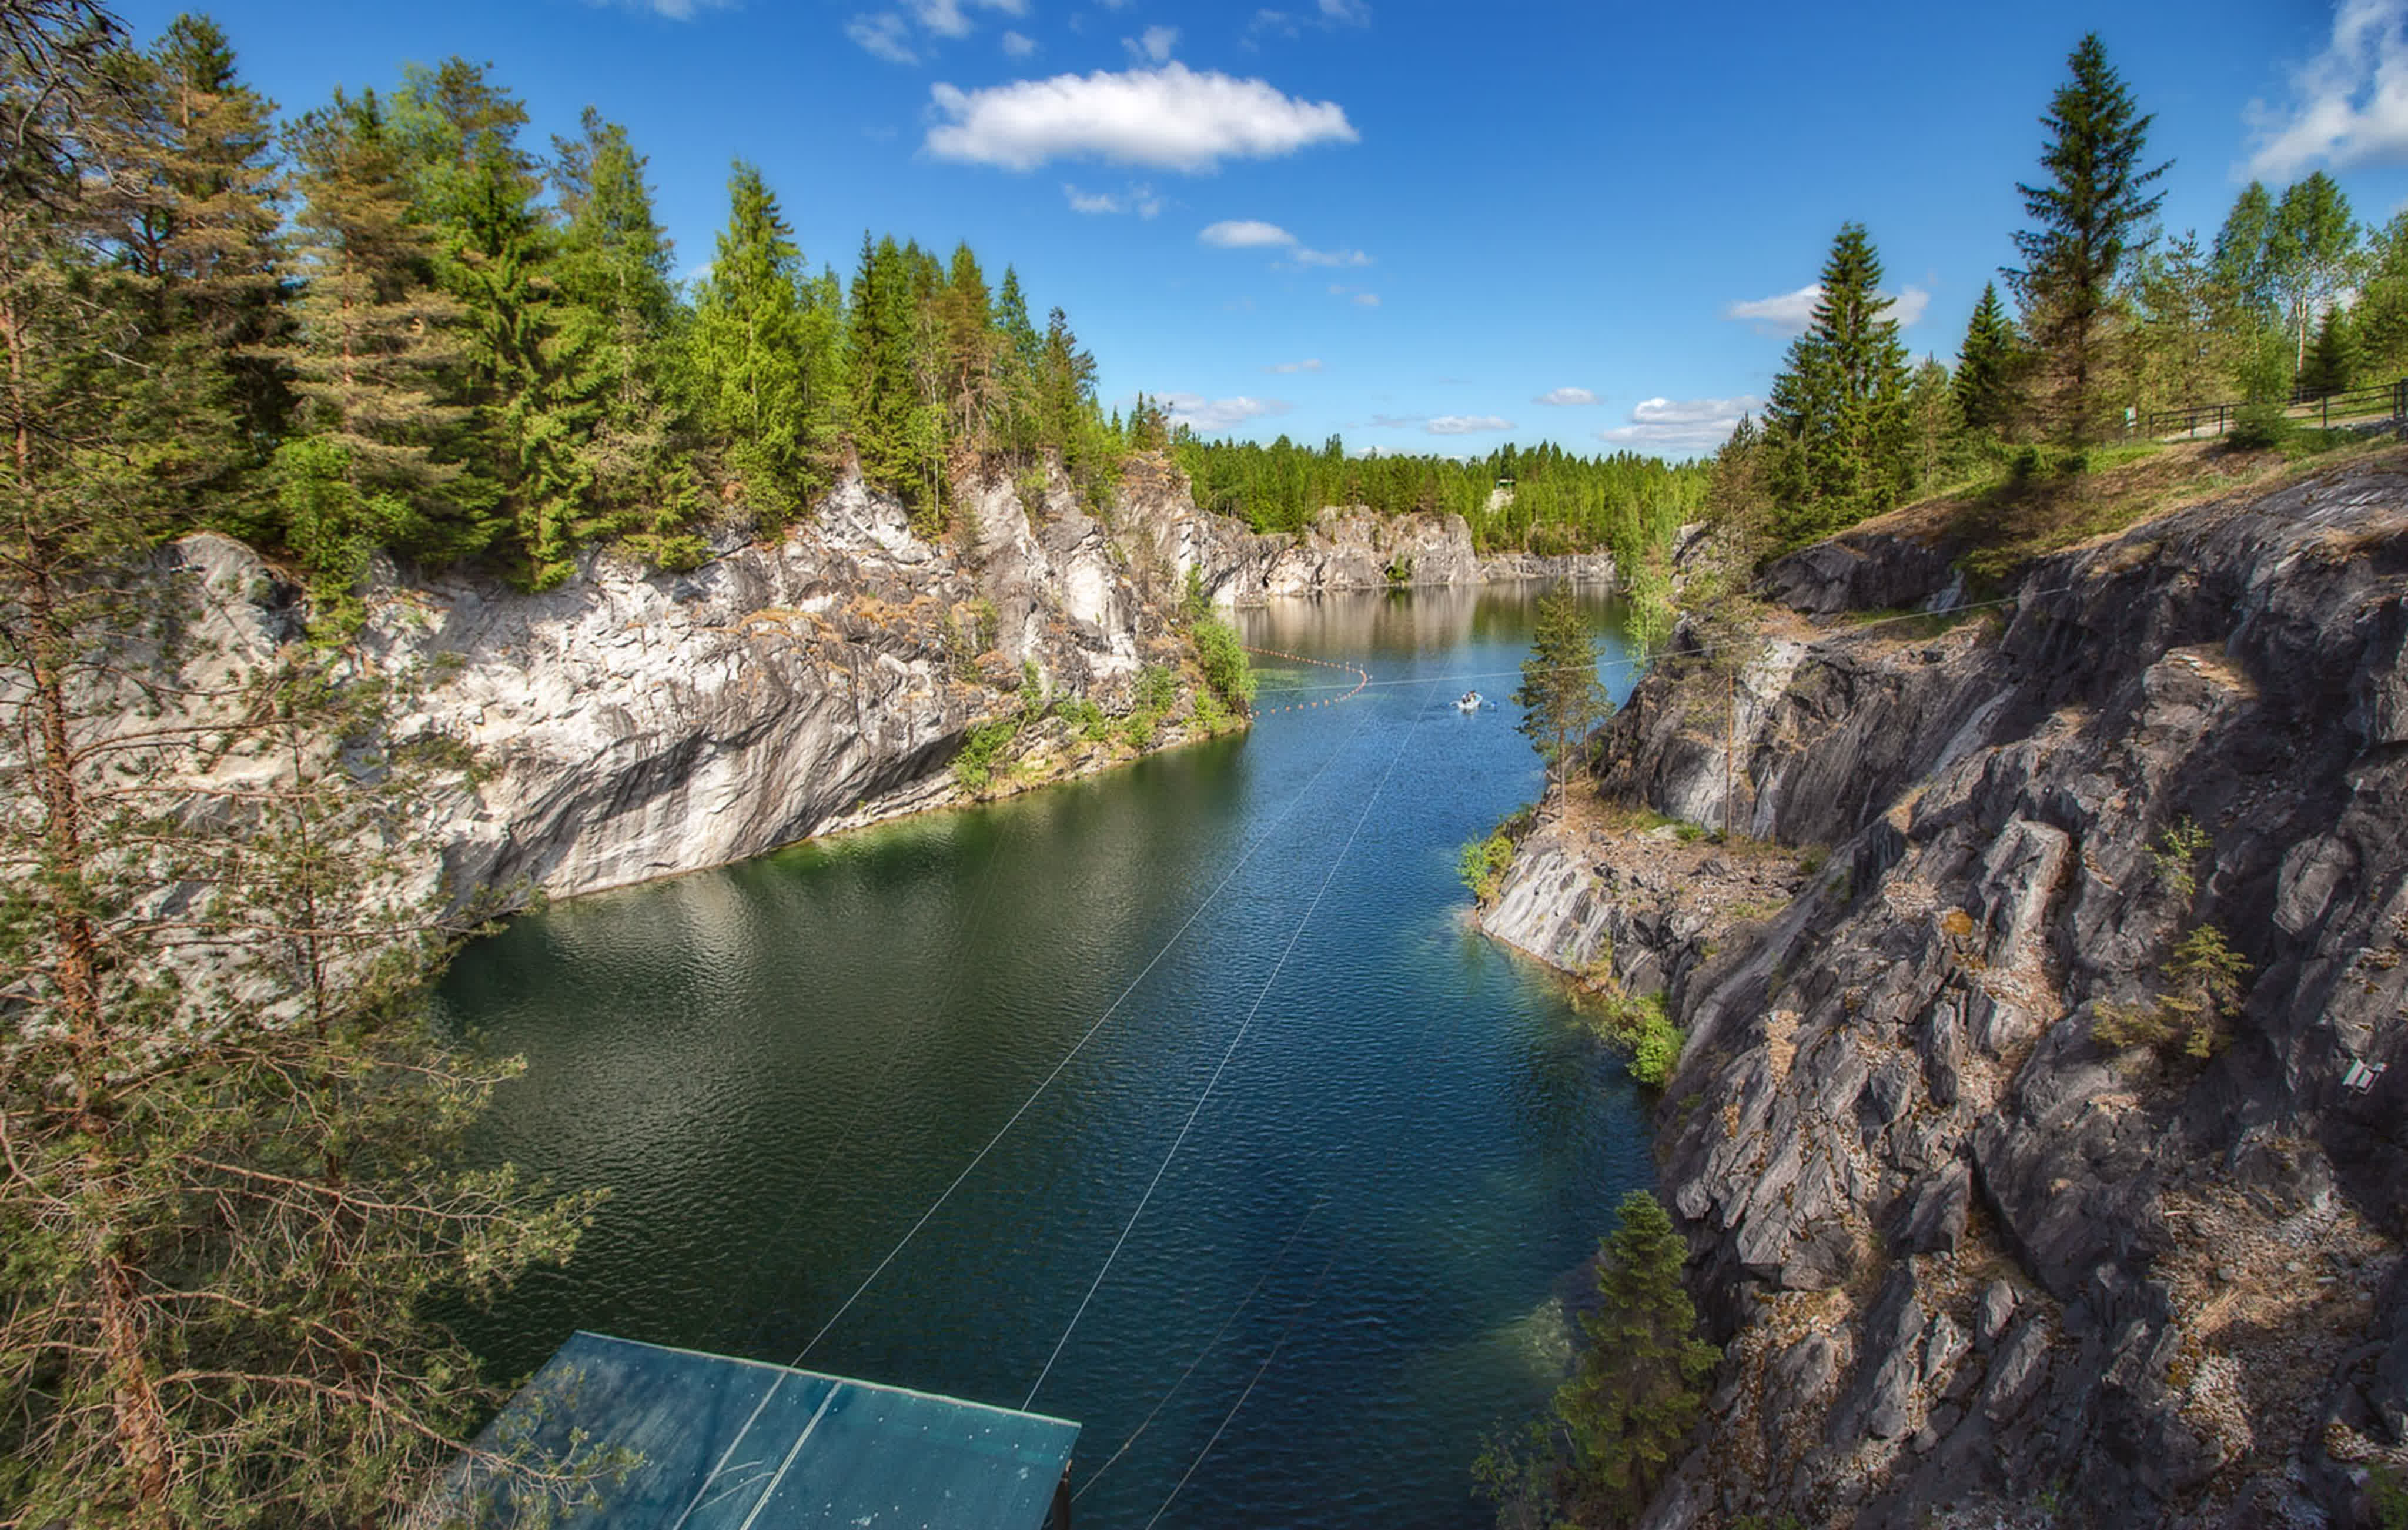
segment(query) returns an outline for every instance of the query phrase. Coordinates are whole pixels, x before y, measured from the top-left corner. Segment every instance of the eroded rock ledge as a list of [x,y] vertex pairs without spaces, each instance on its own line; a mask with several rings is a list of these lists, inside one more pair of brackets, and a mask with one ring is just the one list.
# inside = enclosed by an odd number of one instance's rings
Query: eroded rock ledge
[[[1177,613],[1194,584],[1223,607],[1279,595],[1541,576],[1612,578],[1611,558],[1479,560],[1461,519],[1330,512],[1304,537],[1264,536],[1196,508],[1182,475],[1158,457],[1136,459],[1105,513],[1090,514],[1057,474],[1033,505],[1011,480],[957,485],[956,529],[943,544],[922,541],[901,504],[848,475],[809,517],[771,541],[731,528],[692,572],[655,573],[590,552],[559,588],[529,595],[479,571],[382,572],[358,657],[375,671],[409,679],[410,703],[391,719],[390,741],[475,758],[449,800],[438,877],[457,896],[496,888],[508,903],[534,893],[570,897],[738,860],[807,837],[1111,765],[1141,745],[1096,740],[1057,720],[1010,773],[972,789],[955,765],[974,729],[1022,710],[1030,674],[1044,693],[1125,713],[1141,666],[1180,662]],[[244,545],[199,535],[163,555],[195,595],[205,645],[260,661],[302,634],[298,592]],[[1169,715],[1140,747],[1168,747],[1199,731],[1183,711]]]
[[[2265,494],[2191,508],[2032,567],[2008,607],[1943,624],[1777,616],[1734,687],[1703,664],[1648,677],[1604,738],[1605,824],[1575,815],[1526,844],[1484,922],[1542,958],[1578,971],[1606,953],[1626,979],[1667,985],[1689,1040],[1659,1110],[1664,1194],[1692,1240],[1692,1288],[1726,1351],[1705,1435],[1653,1506],[1655,1527],[1798,1521],[1805,1525],[2371,1523],[2366,1468],[2408,1463],[2408,458],[2392,454]],[[2218,929],[2251,965],[2248,997],[2206,1061],[2106,1045],[2094,1030],[2107,1006],[2152,1003],[2176,938],[2205,925]],[[1719,825],[1728,737],[1736,740],[1734,822],[1765,862],[1809,867],[1794,901],[1768,912],[1761,886],[1665,861],[1665,839],[1632,810]],[[1936,587],[1942,570],[1877,565],[1914,551],[1862,538],[1775,572],[1769,585],[1825,613]],[[2168,856],[2169,833],[2187,820],[2207,835],[2196,858]]]

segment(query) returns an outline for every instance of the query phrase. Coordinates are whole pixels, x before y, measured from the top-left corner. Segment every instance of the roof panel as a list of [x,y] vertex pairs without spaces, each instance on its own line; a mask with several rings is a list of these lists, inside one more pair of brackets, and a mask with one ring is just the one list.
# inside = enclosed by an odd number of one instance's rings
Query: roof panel
[[[554,1520],[562,1530],[766,1530],[839,1525],[857,1530],[1039,1530],[1080,1431],[1066,1421],[794,1369],[580,1333],[566,1343],[480,1436],[480,1448],[530,1460],[558,1460],[573,1441],[638,1453],[641,1463],[598,1500]],[[538,1518],[530,1492],[472,1465],[458,1471],[424,1524],[459,1523],[470,1494],[486,1500],[474,1523],[512,1524]]]

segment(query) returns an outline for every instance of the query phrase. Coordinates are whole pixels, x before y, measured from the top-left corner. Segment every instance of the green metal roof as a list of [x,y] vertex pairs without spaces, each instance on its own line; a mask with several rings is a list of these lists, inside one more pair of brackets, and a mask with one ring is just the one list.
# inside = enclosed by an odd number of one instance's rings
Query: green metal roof
[[641,1462],[620,1481],[601,1481],[592,1503],[545,1506],[532,1485],[472,1458],[459,1469],[422,1523],[553,1524],[564,1530],[782,1530],[801,1526],[843,1526],[858,1530],[1039,1530],[1045,1523],[1081,1428],[1074,1422],[782,1366],[681,1350],[580,1332],[556,1352],[479,1437],[480,1449],[523,1462],[557,1461],[570,1449],[633,1451]]

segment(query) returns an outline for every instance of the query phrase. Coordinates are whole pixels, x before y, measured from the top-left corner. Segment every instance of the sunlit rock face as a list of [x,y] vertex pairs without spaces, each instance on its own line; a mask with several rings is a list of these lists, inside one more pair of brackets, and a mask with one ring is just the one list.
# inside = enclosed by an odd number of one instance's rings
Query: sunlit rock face
[[[1947,623],[1858,624],[1815,616],[1960,597],[1928,548],[1861,534],[1770,570],[1765,587],[1790,604],[1734,680],[1703,666],[1648,678],[1599,742],[1607,801],[1739,833],[1718,847],[1641,815],[1571,816],[1526,844],[1485,921],[1544,959],[1668,990],[1687,1043],[1660,1110],[1664,1197],[1691,1239],[1690,1286],[1725,1351],[1707,1435],[1660,1495],[1646,1523],[1995,1523],[2203,1524],[2366,1522],[2369,1468],[2408,1462],[2408,473],[2382,458],[2251,499],[2193,507],[2031,567],[2008,605]],[[2197,1049],[2127,1044],[2117,1017],[2165,1015],[2182,941],[2212,928],[2247,965],[2245,997]]]

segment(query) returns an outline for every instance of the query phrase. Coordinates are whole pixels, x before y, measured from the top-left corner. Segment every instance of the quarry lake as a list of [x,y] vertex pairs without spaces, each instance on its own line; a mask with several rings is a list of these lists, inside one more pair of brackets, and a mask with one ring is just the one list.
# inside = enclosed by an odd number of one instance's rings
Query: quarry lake
[[[1514,587],[1323,598],[1240,613],[1248,644],[1364,667],[1376,682],[1347,700],[1264,715],[1250,731],[988,807],[931,816],[525,917],[461,954],[438,996],[448,1019],[527,1060],[482,1130],[479,1149],[570,1188],[612,1191],[573,1265],[535,1277],[466,1335],[508,1376],[527,1373],[576,1329],[782,1363],[1067,1417],[1084,1425],[1071,1478],[1080,1526],[1165,1525],[1485,1525],[1468,1471],[1484,1433],[1543,1404],[1564,1353],[1555,1307],[1626,1190],[1653,1178],[1638,1094],[1542,973],[1469,931],[1458,850],[1538,793],[1541,771],[1509,702],[1540,590]],[[1354,677],[1265,657],[1260,707],[1342,696]],[[1618,609],[1592,608],[1610,655],[1620,655]],[[1500,704],[1465,714],[1455,700],[1475,686]]]

